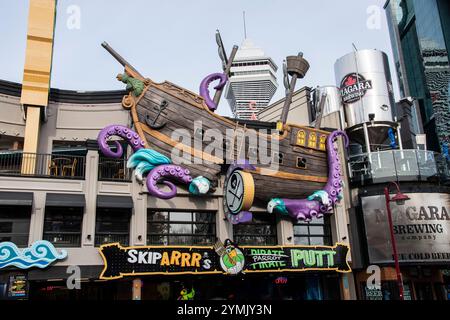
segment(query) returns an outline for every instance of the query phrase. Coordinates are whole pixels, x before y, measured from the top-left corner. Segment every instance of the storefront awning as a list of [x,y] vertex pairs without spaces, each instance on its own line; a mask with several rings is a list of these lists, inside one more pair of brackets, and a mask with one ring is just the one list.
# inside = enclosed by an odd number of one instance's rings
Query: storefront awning
[[66,194],[48,193],[46,197],[46,206],[51,207],[84,207],[85,205],[85,198],[84,194]]
[[33,202],[33,193],[31,192],[0,192],[0,205],[5,205],[26,206],[31,206]]
[[98,195],[97,198],[97,207],[102,208],[119,208],[132,209],[133,207],[133,201],[131,196],[116,196]]

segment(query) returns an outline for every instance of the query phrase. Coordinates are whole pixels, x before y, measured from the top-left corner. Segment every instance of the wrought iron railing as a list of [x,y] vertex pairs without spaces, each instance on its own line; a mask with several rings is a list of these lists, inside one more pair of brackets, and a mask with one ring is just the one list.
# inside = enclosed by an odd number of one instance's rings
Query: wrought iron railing
[[81,245],[81,233],[79,232],[60,232],[46,231],[43,236],[43,240],[46,240],[54,244],[55,247],[80,247]]
[[394,180],[401,181],[423,181],[443,183],[447,183],[450,179],[450,162],[440,154],[431,151],[417,150],[389,150],[356,155],[349,158],[349,167],[351,175],[351,181],[354,183],[363,184],[380,183]]
[[121,244],[122,245],[127,246],[129,243],[129,235],[128,233],[116,232],[107,233],[105,232],[101,233],[97,232],[95,236],[95,246],[99,246],[103,244],[113,243],[117,242]]
[[277,236],[275,235],[266,235],[244,234],[235,234],[233,238],[236,243],[238,243],[242,245],[255,245],[262,246],[277,245]]
[[188,234],[190,235],[158,234],[159,235],[153,234],[147,234],[147,244],[150,245],[213,245],[216,240],[216,235],[196,235]]
[[131,181],[131,170],[126,167],[127,159],[114,159],[110,158],[100,157],[99,160],[98,181]]
[[5,176],[21,176],[44,177],[52,178],[75,179],[84,179],[85,175],[85,156],[80,156],[57,154],[43,154],[16,152],[6,151],[8,152],[0,152],[0,175]]

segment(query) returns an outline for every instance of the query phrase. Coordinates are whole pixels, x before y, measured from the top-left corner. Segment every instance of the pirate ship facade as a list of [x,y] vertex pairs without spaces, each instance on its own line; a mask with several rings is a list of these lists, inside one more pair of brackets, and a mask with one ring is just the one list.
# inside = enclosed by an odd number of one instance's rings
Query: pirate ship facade
[[[333,180],[340,178],[340,166],[336,173],[329,171],[329,165],[339,164],[333,143],[340,134],[330,137],[330,132],[321,129],[286,124],[287,114],[297,78],[303,78],[310,67],[302,55],[288,57],[285,67],[285,85],[288,92],[281,120],[271,132],[264,132],[249,128],[242,124],[214,113],[220,98],[220,93],[227,81],[230,69],[237,47],[234,47],[229,59],[222,53],[224,73],[217,73],[207,76],[200,85],[200,95],[194,93],[170,82],[156,83],[144,77],[107,44],[103,45],[125,68],[125,73],[117,75],[117,79],[127,84],[128,93],[122,100],[123,107],[130,110],[134,126],[141,141],[139,143],[155,151],[167,160],[164,164],[168,165],[175,154],[181,154],[185,161],[180,164],[187,176],[185,183],[191,183],[194,176],[206,178],[212,189],[216,187],[221,173],[229,166],[224,189],[224,209],[229,220],[233,223],[245,222],[251,219],[250,209],[254,203],[270,204],[268,208],[301,219],[308,220],[329,210],[329,199],[313,193],[325,188],[329,183],[334,182],[335,191],[331,200],[335,201],[341,191],[341,182]],[[161,181],[171,177],[181,182],[182,173],[173,172],[163,177],[161,170],[150,174],[152,183],[146,182],[149,192],[162,198],[168,199],[176,194],[176,189],[170,181]],[[298,199],[310,196],[306,210],[286,206],[286,201],[270,203],[272,199]],[[208,86],[215,80],[219,80],[214,99],[210,99]],[[105,140],[114,133],[107,134],[99,135],[99,143],[103,146],[102,150],[108,149]],[[160,181],[172,188],[167,194],[156,186]],[[257,159],[263,153],[269,161],[248,161]],[[259,145],[251,144],[249,136],[256,137]],[[208,136],[208,131],[219,132],[219,136]],[[212,140],[215,148],[210,152]],[[320,198],[313,206],[311,201]],[[268,147],[262,151],[261,145]],[[222,47],[219,40],[219,53]],[[181,167],[171,168],[180,171]],[[202,192],[195,188],[197,194]],[[329,162],[331,156],[334,163]]]

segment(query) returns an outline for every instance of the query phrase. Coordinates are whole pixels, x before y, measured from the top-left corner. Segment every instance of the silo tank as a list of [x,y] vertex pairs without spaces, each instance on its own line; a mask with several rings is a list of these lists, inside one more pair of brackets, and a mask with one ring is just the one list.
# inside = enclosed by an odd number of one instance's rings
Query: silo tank
[[320,98],[322,94],[326,94],[326,98],[324,107],[324,111],[323,116],[325,116],[334,112],[336,112],[340,110],[342,105],[340,91],[339,93],[339,89],[335,86],[321,86],[316,89],[318,92],[317,97],[318,95],[318,99],[317,103],[321,102],[320,101]]
[[381,51],[373,49],[366,49],[347,54],[336,61],[335,68],[336,83],[340,90],[342,101],[344,105],[347,124],[347,128],[362,124],[371,120],[368,115],[373,113],[375,122],[393,122],[394,118],[393,108],[395,103],[392,83],[387,55]]

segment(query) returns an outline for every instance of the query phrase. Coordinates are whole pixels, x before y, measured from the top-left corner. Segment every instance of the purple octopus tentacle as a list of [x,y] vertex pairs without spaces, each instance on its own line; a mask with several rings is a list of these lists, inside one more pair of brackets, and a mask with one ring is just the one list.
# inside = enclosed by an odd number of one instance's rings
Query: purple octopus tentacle
[[214,73],[205,77],[202,81],[200,85],[200,96],[202,96],[205,100],[205,102],[208,107],[211,111],[215,111],[217,108],[217,104],[211,99],[209,90],[209,86],[212,82],[216,80],[220,80],[219,84],[218,84],[213,88],[217,90],[218,90],[223,88],[225,85],[228,79],[227,75],[223,73]]
[[108,138],[112,136],[119,136],[126,140],[129,145],[133,148],[133,151],[136,151],[144,147],[145,143],[139,136],[136,132],[124,126],[120,125],[109,125],[100,131],[98,135],[97,140],[99,147],[101,151],[105,156],[113,158],[120,158],[123,153],[123,149],[119,142],[117,141],[114,142],[117,148],[116,152],[112,151],[110,147],[107,143]]
[[349,141],[347,136],[344,131],[338,130],[329,135],[327,142],[328,164],[329,169],[328,180],[324,190],[328,193],[329,199],[332,204],[336,203],[338,200],[338,196],[342,190],[342,178],[341,163],[339,158],[338,149],[334,143],[338,136],[343,136],[344,140],[345,147],[348,148]]
[[[158,166],[151,170],[147,177],[146,183],[149,193],[161,199],[170,199],[176,196],[177,192],[177,188],[170,180],[182,183],[187,184],[191,183],[193,179],[188,170],[176,165],[168,164]],[[162,182],[170,188],[170,191],[166,192],[160,190],[157,186],[158,182]]]
[[[341,130],[338,130],[331,133],[327,140],[327,151],[329,172],[328,175],[328,180],[323,190],[316,192],[311,196],[306,199],[272,199],[269,203],[268,207],[275,207],[279,206],[280,211],[285,214],[287,213],[295,219],[309,221],[314,217],[320,218],[325,214],[330,212],[335,203],[339,201],[339,196],[342,191],[342,177],[341,166],[338,151],[334,143],[339,136],[344,137],[345,146],[347,149],[349,142],[348,138],[345,132]],[[325,201],[321,198],[324,197]]]

